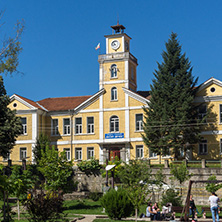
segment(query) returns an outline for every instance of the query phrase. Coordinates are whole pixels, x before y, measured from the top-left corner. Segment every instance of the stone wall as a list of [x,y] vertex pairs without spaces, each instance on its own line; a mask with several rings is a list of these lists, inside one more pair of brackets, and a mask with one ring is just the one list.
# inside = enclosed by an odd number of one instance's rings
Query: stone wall
[[[102,192],[103,187],[105,183],[105,179],[104,177],[103,179],[101,175],[90,175],[88,176],[83,173],[79,171],[75,171],[74,181],[78,181],[78,185],[77,187],[78,191]],[[222,180],[222,168],[189,168],[189,172],[193,174],[193,175],[190,180],[207,180],[212,174],[216,175],[217,179],[218,180]],[[208,199],[210,194],[205,189],[206,184],[204,183],[193,183],[191,193],[193,194],[195,201],[196,204],[201,205],[209,205]],[[173,176],[170,174],[170,170],[169,168],[165,168],[164,167],[163,172],[166,177],[166,178],[165,182],[169,185],[171,185],[176,188],[180,188],[180,186],[178,182],[174,181],[172,185],[172,183],[171,179],[169,178]],[[189,181],[186,181],[183,185],[182,188],[183,200],[184,202],[187,194]],[[219,198],[222,199],[222,189],[220,189],[217,193]],[[152,169],[152,173],[154,176],[159,169],[155,168]]]

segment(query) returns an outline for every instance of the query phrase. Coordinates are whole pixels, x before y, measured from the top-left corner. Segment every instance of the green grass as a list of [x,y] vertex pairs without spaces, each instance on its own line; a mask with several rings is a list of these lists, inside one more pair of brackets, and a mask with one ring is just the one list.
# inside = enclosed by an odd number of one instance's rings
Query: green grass
[[94,219],[93,222],[124,222],[122,221],[126,222],[124,221],[129,222],[135,222],[135,220],[115,220],[109,219],[105,218],[107,219]]

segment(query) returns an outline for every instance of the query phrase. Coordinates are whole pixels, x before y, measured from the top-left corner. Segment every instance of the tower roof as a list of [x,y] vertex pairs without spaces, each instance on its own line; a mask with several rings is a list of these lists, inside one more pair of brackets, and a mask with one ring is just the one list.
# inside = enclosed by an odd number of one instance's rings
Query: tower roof
[[124,26],[119,24],[119,22],[116,23],[118,24],[110,27],[116,32],[114,33],[124,33],[125,26],[124,28]]

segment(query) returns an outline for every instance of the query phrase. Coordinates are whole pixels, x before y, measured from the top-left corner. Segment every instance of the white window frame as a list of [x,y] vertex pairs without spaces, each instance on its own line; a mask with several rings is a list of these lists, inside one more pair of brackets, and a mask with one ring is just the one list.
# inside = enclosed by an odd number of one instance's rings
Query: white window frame
[[[203,140],[199,143],[198,152],[199,155],[207,155],[208,153],[208,143],[206,142],[209,142],[205,139]],[[206,152],[202,152],[200,151],[204,151],[205,147],[206,148]]]
[[112,87],[111,90],[111,101],[116,101],[117,99],[117,88],[116,87]]
[[93,158],[94,158],[94,147],[87,147],[87,159],[89,160]]
[[111,78],[117,78],[117,65],[116,64],[112,64],[110,68],[111,74]]
[[[87,133],[90,134],[94,133],[94,117],[87,117]],[[91,118],[92,120],[92,121],[90,124],[89,121]]]
[[222,104],[220,104],[219,107],[219,115],[220,121],[219,121],[222,125]]
[[[70,135],[70,118],[63,118],[63,135]],[[65,125],[65,120],[69,120],[69,124]]]
[[136,145],[136,158],[143,158],[144,156],[144,146],[142,145]]
[[66,158],[69,162],[71,159],[71,152],[70,148],[64,148],[63,151],[65,151]]
[[[52,119],[51,124],[51,135],[54,136],[59,135],[58,126],[58,119]],[[54,123],[57,122],[57,124]]]
[[[76,117],[75,120],[75,134],[82,134],[82,117]],[[81,120],[81,123],[77,123],[77,120]]]
[[[134,130],[139,131],[143,131],[143,114],[139,113],[141,114],[135,114],[135,127],[136,129]],[[139,116],[142,116],[142,119],[138,119]]]
[[23,161],[21,160],[26,159],[27,155],[27,148],[25,147],[20,147],[20,161]]
[[82,148],[80,147],[76,147],[75,150],[75,160],[82,160]]
[[22,122],[22,119],[26,120],[25,121],[25,123],[22,123],[23,133],[21,134],[26,135],[27,135],[27,117],[20,117]]
[[110,117],[110,132],[119,132],[119,120],[118,116],[114,116],[116,115]]

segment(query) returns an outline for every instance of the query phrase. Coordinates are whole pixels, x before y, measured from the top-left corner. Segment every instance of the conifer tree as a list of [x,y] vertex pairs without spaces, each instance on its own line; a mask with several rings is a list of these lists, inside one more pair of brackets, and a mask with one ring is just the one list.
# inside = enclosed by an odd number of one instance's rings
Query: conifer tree
[[10,105],[10,100],[9,96],[6,95],[6,91],[4,85],[2,76],[0,76],[0,156],[4,157],[5,158],[9,155],[10,151],[13,147],[15,145],[15,141],[17,136],[22,133],[22,126],[21,121],[19,117],[16,117],[16,111],[14,110],[10,110],[8,107],[9,103]]
[[163,62],[161,64],[157,62],[158,68],[154,73],[155,79],[153,79],[151,87],[151,98],[148,104],[148,108],[144,108],[145,115],[143,140],[152,152],[163,155],[172,154],[177,158],[181,149],[187,150],[194,144],[200,140],[200,126],[199,122],[204,121],[204,119],[198,121],[198,115],[197,108],[193,103],[197,89],[196,84],[198,79],[193,77],[191,63],[184,53],[183,55],[176,33],[172,33],[168,41],[165,45],[167,50],[162,53]]

